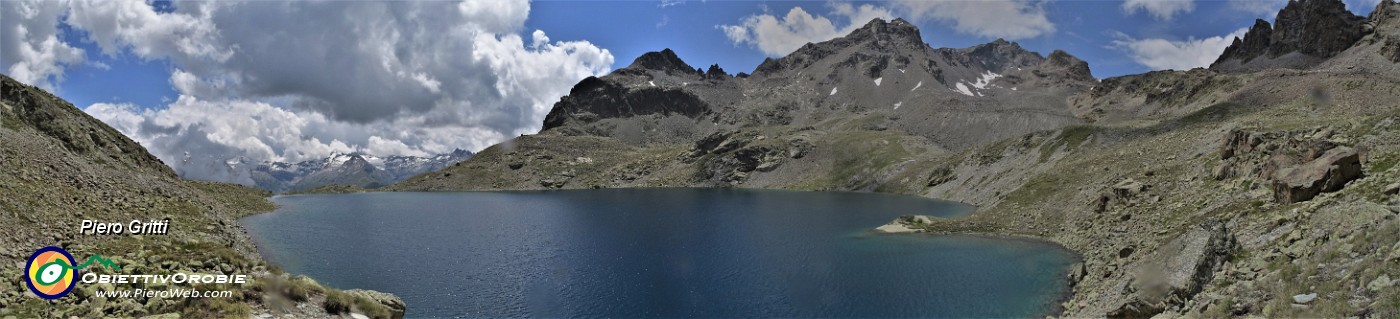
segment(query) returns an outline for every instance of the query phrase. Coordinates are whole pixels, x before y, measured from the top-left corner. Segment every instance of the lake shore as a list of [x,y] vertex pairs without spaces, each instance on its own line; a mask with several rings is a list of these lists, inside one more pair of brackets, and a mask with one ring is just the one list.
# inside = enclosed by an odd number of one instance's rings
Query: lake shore
[[[1043,242],[1024,241],[1029,245],[1000,246],[1003,240],[964,242],[960,240],[910,241],[888,237],[871,241],[851,241],[847,234],[884,220],[902,211],[924,211],[949,209],[951,215],[967,209],[964,205],[915,197],[852,192],[820,193],[750,189],[675,188],[666,189],[635,188],[564,191],[517,191],[444,193],[440,192],[404,193],[385,192],[343,195],[302,195],[278,197],[276,201],[296,213],[254,216],[243,221],[259,240],[293,244],[278,244],[281,251],[269,256],[270,260],[288,256],[325,263],[347,264],[336,259],[348,248],[330,244],[305,244],[310,243],[363,242],[356,247],[363,257],[378,260],[415,260],[410,253],[397,248],[395,241],[372,241],[339,239],[341,232],[326,227],[336,223],[326,218],[345,221],[371,219],[377,211],[393,211],[410,218],[390,221],[380,220],[374,223],[376,229],[388,233],[397,233],[396,229],[418,229],[418,233],[431,237],[438,232],[438,228],[455,225],[451,233],[490,237],[507,236],[516,225],[552,234],[544,237],[533,236],[528,240],[507,240],[510,244],[471,248],[456,248],[438,243],[419,242],[415,247],[433,251],[456,251],[475,256],[471,251],[482,249],[493,251],[560,251],[549,255],[572,268],[589,269],[597,267],[602,260],[592,260],[594,253],[576,254],[562,252],[611,251],[615,247],[649,247],[660,245],[657,252],[641,251],[629,254],[633,256],[670,256],[665,259],[689,260],[687,268],[730,279],[732,269],[754,269],[738,273],[739,277],[755,276],[759,282],[796,280],[788,276],[795,275],[812,278],[796,282],[828,282],[860,289],[869,289],[864,284],[846,283],[850,280],[833,278],[857,278],[844,275],[856,270],[847,267],[882,269],[863,272],[888,280],[906,281],[912,278],[899,275],[943,266],[914,267],[900,264],[912,262],[924,262],[933,264],[962,265],[967,262],[990,263],[989,271],[1003,267],[1013,267],[977,276],[992,276],[982,280],[972,279],[965,273],[943,285],[927,282],[946,275],[922,276],[907,284],[896,284],[859,295],[868,296],[893,293],[908,296],[916,296],[929,287],[946,286],[938,289],[957,289],[987,285],[995,291],[1019,290],[1014,283],[1049,285],[1040,290],[1025,290],[1005,295],[1007,299],[998,298],[999,294],[961,297],[947,300],[948,304],[943,306],[932,304],[913,308],[901,307],[872,312],[893,315],[922,308],[939,309],[927,313],[943,313],[950,316],[998,313],[1002,315],[1027,316],[1054,312],[1056,303],[1040,301],[1044,298],[1060,299],[1064,288],[1063,277],[1058,265],[1054,271],[1044,268],[1021,270],[1000,258],[1028,258],[1024,262],[1048,262],[1052,259],[1055,265],[1077,261],[1072,253],[1065,253],[1057,245],[1051,253]],[[573,239],[560,241],[548,240],[576,232],[593,233],[582,226],[595,223],[569,223],[570,227],[551,230],[538,228],[566,226],[548,221],[570,218],[555,215],[560,213],[581,216],[603,215],[598,218],[615,219],[607,217],[615,213],[591,212],[569,213],[534,207],[581,207],[578,205],[606,207],[610,210],[638,210],[609,228],[612,235],[599,238],[590,235],[588,240]],[[405,288],[387,288],[395,285],[392,281],[366,280],[353,274],[371,269],[354,270],[343,268],[330,275],[324,269],[293,265],[291,271],[299,273],[311,269],[310,276],[337,282],[359,282],[350,286],[371,287],[403,292]],[[809,260],[813,257],[820,257],[820,263],[835,263],[845,270],[836,273],[803,271],[781,276],[764,274],[763,269],[788,267],[783,265],[795,260]],[[652,231],[626,231],[631,224],[648,229],[675,229],[664,224],[686,219],[682,238],[694,237],[694,240],[677,240],[677,233],[669,232],[665,235],[645,234]],[[667,214],[655,213],[657,203],[685,204],[689,200],[703,205],[678,212],[686,218],[666,218]],[[741,294],[756,293],[770,288],[737,286],[723,289],[709,288],[696,291],[735,291],[742,295],[710,295],[707,300],[725,300],[729,298],[752,299]],[[483,274],[470,271],[454,277],[489,278],[513,285],[518,276]],[[900,262],[863,263],[873,257],[839,257],[851,253],[866,254],[874,253]],[[285,225],[321,223],[321,230],[311,233],[285,229]],[[488,304],[462,307],[503,315],[516,312],[495,312],[499,304],[510,304],[497,301]],[[746,245],[702,244],[715,238],[747,238]],[[945,257],[902,258],[909,255],[937,256],[975,252],[984,252],[975,258]],[[991,305],[995,302],[1015,300],[1015,305],[997,310],[969,310]],[[437,302],[425,298],[423,294],[409,293],[418,297],[407,302],[433,308]],[[452,316],[451,307],[436,309],[414,314]],[[868,201],[929,205],[924,209],[863,202]],[[809,298],[810,290],[793,290],[782,294],[794,298]],[[704,280],[692,278],[708,285],[734,285],[732,280]],[[834,308],[819,313],[836,314],[866,307]],[[745,213],[743,209],[769,209],[778,214],[761,214]],[[572,276],[596,276],[612,272],[595,270]],[[707,255],[727,251],[740,253],[746,257]],[[467,263],[453,269],[491,269],[495,267],[477,267]],[[736,302],[720,304],[746,309],[748,302]],[[727,316],[753,312],[703,312]],[[519,259],[511,258],[492,262],[488,259],[476,261],[491,264]],[[469,210],[449,209],[433,209],[433,207],[473,207]],[[686,276],[655,274],[661,278],[677,279]],[[668,269],[674,266],[638,266],[653,269]],[[485,244],[502,241],[496,240],[464,241]],[[632,266],[614,264],[609,256],[608,268]],[[650,295],[643,290],[621,296]],[[411,222],[423,218],[434,220],[429,224]],[[475,202],[473,198],[496,198],[489,202]],[[687,245],[683,247],[663,248],[669,243]],[[937,273],[953,274],[967,269],[955,265],[958,271]],[[638,241],[652,243],[644,246],[629,245]],[[755,245],[766,247],[758,250],[743,248]],[[477,222],[469,223],[453,221],[464,218]],[[805,240],[803,236],[817,236],[815,241]],[[591,242],[601,246],[575,246]],[[820,309],[809,305],[795,309]],[[696,250],[696,244],[711,248]],[[738,261],[757,264],[729,264]],[[795,315],[807,312],[780,312]],[[509,248],[527,244],[529,248]],[[452,260],[455,254],[441,256]],[[871,214],[850,214],[850,212],[867,212]],[[918,249],[925,246],[945,248]],[[530,274],[530,267],[520,269]],[[635,198],[648,198],[638,203]],[[841,307],[857,307],[857,303]],[[606,241],[596,242],[611,237],[617,237]],[[385,264],[377,267],[396,267]],[[656,236],[673,239],[660,240]],[[993,245],[984,249],[979,245]],[[1056,292],[1046,294],[1045,289]],[[736,228],[732,225],[749,225]]]
[[935,225],[954,218],[948,218],[925,215],[907,215],[894,219],[888,223],[872,229],[871,232],[882,235],[903,236],[964,236],[997,239],[1050,245],[1068,254],[1073,255],[1076,262],[1065,270],[1061,276],[1068,283],[1060,293],[1053,299],[1052,308],[1042,315],[1035,317],[1059,317],[1063,315],[1065,310],[1064,303],[1070,301],[1075,295],[1074,287],[1084,276],[1075,274],[1083,272],[1083,256],[1080,252],[1068,247],[1064,243],[1051,238],[1007,232],[987,231],[941,230]]

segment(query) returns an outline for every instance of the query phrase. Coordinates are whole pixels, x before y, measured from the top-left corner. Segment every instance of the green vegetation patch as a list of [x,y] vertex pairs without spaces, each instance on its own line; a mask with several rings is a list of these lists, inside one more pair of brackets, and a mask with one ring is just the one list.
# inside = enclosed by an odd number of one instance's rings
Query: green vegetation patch
[[1040,157],[1039,161],[1043,163],[1058,150],[1062,147],[1067,151],[1073,151],[1093,136],[1100,129],[1090,125],[1076,125],[1062,129],[1060,134],[1052,141],[1048,141],[1041,146],[1040,151]]

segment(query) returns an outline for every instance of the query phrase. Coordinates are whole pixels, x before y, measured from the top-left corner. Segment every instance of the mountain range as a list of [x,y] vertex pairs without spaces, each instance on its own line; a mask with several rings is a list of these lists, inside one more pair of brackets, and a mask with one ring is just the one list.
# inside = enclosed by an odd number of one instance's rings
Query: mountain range
[[1060,305],[1059,315],[1069,317],[1400,317],[1400,257],[1400,105],[1395,102],[1400,81],[1400,5],[1382,0],[1367,18],[1351,14],[1340,0],[1295,0],[1280,11],[1274,22],[1259,20],[1208,68],[1155,72],[1102,79],[1092,77],[1087,63],[1062,50],[1043,55],[1003,40],[965,48],[934,48],[923,42],[918,29],[905,21],[876,19],[840,38],[805,45],[785,57],[765,59],[753,72],[730,75],[720,67],[694,68],[669,49],[643,54],[627,67],[579,82],[546,116],[541,133],[522,136],[485,149],[465,162],[385,187],[394,191],[433,191],[632,187],[732,187],[883,192],[961,201],[978,206],[980,211],[965,218],[903,217],[879,229],[911,232],[966,233],[1035,238],[1057,242],[1084,257],[1065,274],[1073,291]]
[[326,186],[346,186],[369,189],[391,184],[416,175],[439,170],[471,157],[473,152],[459,149],[453,152],[424,157],[395,155],[381,157],[357,152],[347,153],[333,152],[328,157],[291,163],[275,161],[257,162],[241,156],[219,161],[193,158],[197,156],[213,156],[186,154],[182,159],[182,163],[176,171],[177,175],[184,177],[197,176],[201,179],[242,184],[278,193],[307,191]]
[[[275,162],[262,162],[248,170],[248,175],[255,187],[275,192],[287,192],[304,191],[331,185],[353,186],[371,189],[397,182],[416,175],[439,170],[471,157],[474,153],[460,149],[453,152],[429,157],[405,156],[388,156],[382,157],[359,153],[333,153],[325,158],[303,161],[295,163]],[[229,167],[235,169],[249,169],[236,161],[232,161]]]
[[[1350,14],[1340,0],[1291,0],[1272,23],[1260,19],[1208,68],[1093,79],[1088,64],[1061,50],[1042,55],[1005,40],[964,48],[932,48],[908,21],[875,19],[841,38],[806,45],[785,56],[766,60],[750,73],[730,74],[716,65],[695,69],[669,50],[648,53],[609,75],[582,79],[545,117],[541,133],[521,136],[473,154],[461,152],[424,159],[341,154],[309,162],[253,164],[242,158],[224,162],[230,175],[288,190],[338,183],[370,186],[432,168],[379,191],[436,191],[628,187],[732,187],[879,192],[955,200],[978,206],[978,212],[958,219],[906,215],[875,231],[975,234],[1054,241],[1082,257],[1063,275],[1071,289],[1055,315],[1067,317],[1325,317],[1400,318],[1400,101],[1400,4],[1382,0],[1367,18]],[[20,265],[33,248],[56,244],[80,253],[108,256],[131,272],[249,273],[258,276],[251,288],[211,286],[240,292],[231,298],[109,300],[92,295],[97,286],[79,285],[65,301],[51,302],[25,295],[18,280],[0,282],[0,312],[27,317],[124,317],[174,313],[189,316],[247,317],[272,313],[311,317],[357,312],[377,317],[402,317],[404,303],[381,293],[329,289],[268,267],[238,224],[238,218],[271,208],[267,192],[236,185],[186,180],[132,140],[53,95],[5,76],[0,78],[0,237],[0,260]],[[175,226],[167,236],[74,237],[70,227],[83,219],[124,220],[170,218]],[[5,278],[22,278],[17,267],[0,267]]]

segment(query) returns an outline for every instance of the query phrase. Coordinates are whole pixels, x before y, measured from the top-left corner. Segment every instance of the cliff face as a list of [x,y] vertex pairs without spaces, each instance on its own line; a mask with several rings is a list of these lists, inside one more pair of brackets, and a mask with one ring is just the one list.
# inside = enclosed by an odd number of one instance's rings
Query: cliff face
[[1273,30],[1271,25],[1267,21],[1260,19],[1256,19],[1254,25],[1248,30],[1243,39],[1239,38],[1235,38],[1232,44],[1226,48],[1218,59],[1212,65],[1218,65],[1229,60],[1238,60],[1238,63],[1244,64],[1257,57],[1265,56],[1269,53]]
[[1270,43],[1270,55],[1279,56],[1289,53],[1296,52],[1322,58],[1331,57],[1352,46],[1363,34],[1361,26],[1366,19],[1353,14],[1345,8],[1345,4],[1339,0],[1300,0],[1291,2],[1278,13]]
[[1394,63],[1400,63],[1400,4],[1392,1],[1380,1],[1369,17],[1367,22],[1363,26],[1363,31],[1370,33],[1361,41],[1367,45],[1375,46],[1374,50],[1387,61]]
[[1345,4],[1340,0],[1292,0],[1278,14],[1273,26],[1262,20],[1257,20],[1243,39],[1236,39],[1212,65],[1211,69],[1224,70],[1239,70],[1278,67],[1297,68],[1308,67],[1334,56],[1351,47],[1366,34],[1363,25],[1368,19],[1353,14],[1345,8]]

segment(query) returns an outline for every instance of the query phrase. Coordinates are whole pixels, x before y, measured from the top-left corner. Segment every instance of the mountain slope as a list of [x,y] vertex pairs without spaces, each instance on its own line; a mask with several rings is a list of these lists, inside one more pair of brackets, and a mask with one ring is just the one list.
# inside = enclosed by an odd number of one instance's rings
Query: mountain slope
[[1279,26],[1252,35],[1292,29],[1280,56],[1250,35],[1221,60],[1255,51],[1255,60],[1312,54],[1300,64],[1246,64],[1250,67],[1155,72],[1094,81],[1081,61],[1058,52],[1042,58],[1000,41],[967,49],[933,49],[908,43],[916,35],[900,24],[875,21],[845,37],[806,46],[786,57],[765,61],[752,75],[729,78],[694,71],[664,51],[647,57],[671,66],[662,70],[631,67],[584,82],[555,106],[543,132],[492,146],[459,166],[419,176],[387,188],[393,190],[463,190],[680,186],[728,186],[783,189],[875,191],[956,200],[979,206],[979,212],[968,217],[915,224],[908,218],[892,222],[936,232],[983,233],[1052,240],[1080,253],[1084,261],[1065,275],[1074,287],[1061,316],[1141,318],[1157,316],[1396,317],[1400,311],[1400,207],[1400,104],[1395,103],[1400,72],[1394,59],[1394,4],[1383,1],[1354,42],[1339,46],[1335,30],[1297,25],[1348,25],[1356,20],[1334,13],[1340,0],[1304,0],[1290,4]]
[[[304,314],[273,289],[276,283],[285,281],[285,274],[270,272],[238,225],[237,218],[274,208],[264,197],[269,193],[235,185],[182,180],[141,146],[59,98],[0,75],[0,188],[0,268],[0,275],[7,279],[0,283],[0,315],[43,318],[141,316],[166,313],[181,313],[188,317],[245,317],[255,312],[284,312],[313,316],[329,316],[321,311]],[[109,258],[129,274],[215,273],[251,275],[261,285],[207,285],[199,289],[235,291],[233,298],[166,299],[141,297],[111,300],[94,296],[96,289],[134,289],[131,285],[104,286],[79,283],[70,295],[50,302],[28,294],[21,274],[24,262],[35,249],[52,245],[63,247],[81,259],[95,254]],[[168,235],[78,235],[78,227],[84,219],[124,223],[134,220],[170,219]],[[367,304],[363,312],[389,313],[387,308]],[[305,309],[319,309],[319,303]]]

